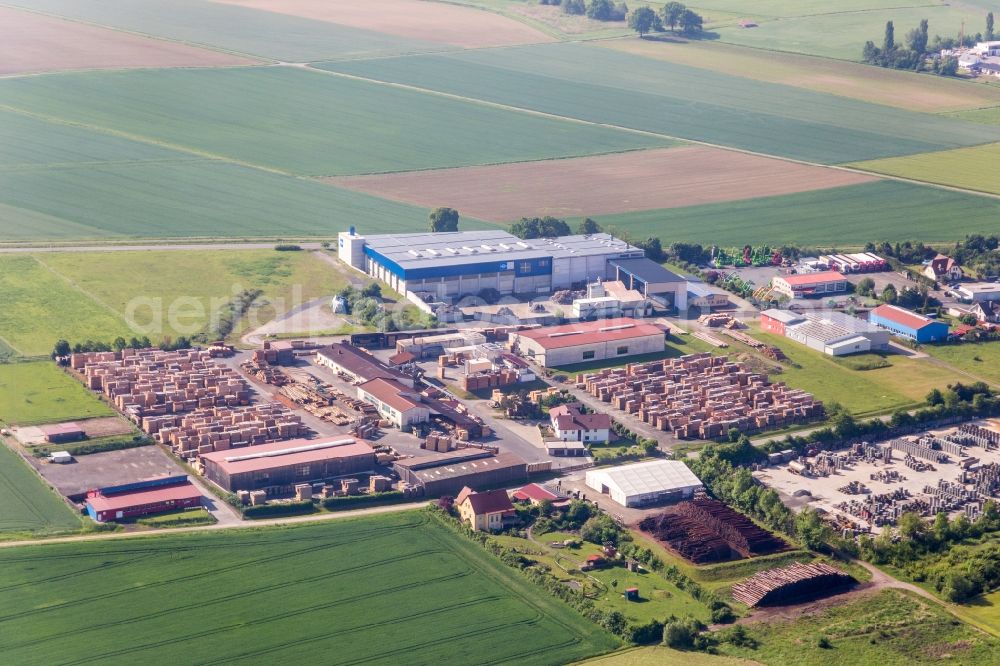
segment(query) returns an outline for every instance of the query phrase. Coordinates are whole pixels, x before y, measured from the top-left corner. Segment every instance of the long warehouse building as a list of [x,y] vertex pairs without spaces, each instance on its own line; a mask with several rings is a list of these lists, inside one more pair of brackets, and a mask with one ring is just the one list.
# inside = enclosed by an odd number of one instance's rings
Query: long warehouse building
[[555,367],[591,361],[622,358],[665,351],[665,332],[657,326],[628,318],[620,318],[583,322],[525,330],[510,334],[511,348],[545,367]]
[[316,440],[301,439],[206,453],[200,456],[206,477],[227,491],[250,490],[265,490],[270,494],[290,493],[296,484],[323,481],[351,475],[373,473],[376,461],[374,450],[366,443],[351,437],[330,437]]
[[338,235],[338,255],[340,260],[360,271],[387,284],[400,293],[430,294],[437,299],[456,298],[463,295],[475,295],[486,289],[495,289],[502,294],[538,294],[615,277],[615,270],[611,261],[645,257],[644,251],[608,234],[576,235],[542,239],[523,240],[503,230],[489,230],[361,236],[352,229]]

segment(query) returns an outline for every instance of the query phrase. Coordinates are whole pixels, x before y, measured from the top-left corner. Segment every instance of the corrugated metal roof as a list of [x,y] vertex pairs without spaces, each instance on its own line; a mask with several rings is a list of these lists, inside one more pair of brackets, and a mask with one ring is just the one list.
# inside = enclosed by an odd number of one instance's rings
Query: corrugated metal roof
[[774,278],[782,280],[793,286],[811,285],[828,282],[838,281],[842,281],[846,279],[842,274],[836,271],[823,271],[823,272],[776,276],[778,277]]
[[935,323],[934,320],[902,308],[888,304],[883,304],[874,309],[872,313],[884,319],[914,330],[918,330],[930,324]]
[[651,324],[646,324],[630,318],[618,318],[546,327],[518,332],[514,335],[533,340],[546,349],[562,348],[599,342],[614,342],[655,335],[664,336],[663,330]]
[[594,487],[592,480],[598,485],[604,485],[620,491],[626,496],[647,495],[700,486],[702,482],[682,461],[658,460],[621,466],[609,469],[588,471],[586,475],[588,485]]
[[405,412],[420,406],[420,400],[416,395],[414,389],[409,388],[395,381],[378,378],[359,384],[358,388],[383,403],[401,412]]
[[86,503],[96,512],[113,511],[122,510],[136,506],[166,502],[193,499],[201,496],[200,491],[189,482],[172,486],[142,490],[109,496],[98,496],[87,498]]
[[368,454],[374,455],[371,446],[352,437],[329,437],[314,440],[298,439],[261,445],[245,447],[202,454],[201,458],[215,463],[228,474],[232,474],[259,471],[283,466],[309,463]]

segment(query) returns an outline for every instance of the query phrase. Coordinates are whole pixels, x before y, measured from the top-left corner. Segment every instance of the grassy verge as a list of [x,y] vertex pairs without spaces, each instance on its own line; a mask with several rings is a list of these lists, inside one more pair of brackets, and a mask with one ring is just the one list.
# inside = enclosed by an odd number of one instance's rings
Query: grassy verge
[[167,528],[187,527],[214,524],[218,521],[204,507],[193,510],[168,512],[135,520],[135,523],[142,526],[160,529]]

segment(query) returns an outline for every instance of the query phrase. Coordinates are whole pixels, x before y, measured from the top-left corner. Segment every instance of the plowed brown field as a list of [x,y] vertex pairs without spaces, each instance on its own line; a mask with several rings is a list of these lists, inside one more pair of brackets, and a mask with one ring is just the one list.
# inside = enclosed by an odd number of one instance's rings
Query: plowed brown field
[[876,180],[870,176],[701,146],[688,146],[568,159],[380,175],[324,179],[339,186],[427,207],[452,206],[466,216],[503,223],[525,216],[546,215],[570,217],[678,207],[739,200],[845,186]]
[[0,7],[0,75],[36,73],[70,70],[145,68],[156,67],[211,67],[255,64],[251,59],[167,41],[154,39],[7,7]]
[[312,19],[409,38],[468,48],[534,43],[554,41],[552,37],[527,25],[492,12],[472,8],[420,0],[213,0],[218,2]]

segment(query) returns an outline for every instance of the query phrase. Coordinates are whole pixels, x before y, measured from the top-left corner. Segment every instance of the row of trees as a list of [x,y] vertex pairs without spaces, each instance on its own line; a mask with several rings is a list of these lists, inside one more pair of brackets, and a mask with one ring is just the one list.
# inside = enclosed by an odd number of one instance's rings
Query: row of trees
[[571,15],[584,15],[594,20],[605,21],[617,21],[624,20],[628,12],[628,6],[623,2],[614,3],[610,0],[538,0],[541,5],[561,6],[564,12]]
[[[514,236],[524,239],[549,238],[570,235],[574,232],[565,220],[549,216],[542,217],[522,218],[511,226],[510,231]],[[578,224],[574,233],[581,234],[595,234],[603,231],[602,227],[594,219],[586,218]]]
[[[942,38],[937,34],[931,42],[928,33],[928,20],[922,19],[918,26],[907,33],[903,44],[897,43],[893,21],[886,22],[882,46],[877,46],[874,41],[867,41],[862,50],[862,59],[865,63],[888,68],[922,71],[927,69],[927,53],[937,54],[942,50],[952,49],[961,46],[971,46],[985,37],[981,32],[973,36],[963,37],[959,40],[948,38]],[[935,54],[931,60],[930,69],[933,73],[945,76],[956,76],[958,71],[958,59],[952,56],[942,57]],[[986,17],[986,27],[985,40],[991,40],[994,36],[994,15],[990,11]]]
[[667,2],[658,12],[647,6],[641,7],[628,14],[628,27],[636,32],[642,37],[651,32],[664,32],[667,26],[672,33],[678,31],[687,36],[693,36],[699,34],[703,31],[703,17],[679,2]]
[[[66,357],[73,353],[121,351],[125,349],[148,349],[154,346],[152,342],[148,336],[132,337],[128,340],[120,336],[111,342],[97,341],[89,339],[72,344],[65,339],[61,339],[56,342],[51,353],[52,358]],[[180,336],[175,339],[165,336],[156,347],[168,351],[191,348],[192,344],[191,340],[184,336]]]

